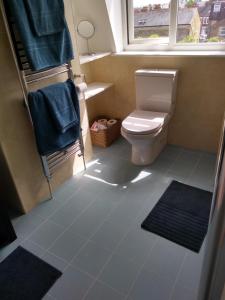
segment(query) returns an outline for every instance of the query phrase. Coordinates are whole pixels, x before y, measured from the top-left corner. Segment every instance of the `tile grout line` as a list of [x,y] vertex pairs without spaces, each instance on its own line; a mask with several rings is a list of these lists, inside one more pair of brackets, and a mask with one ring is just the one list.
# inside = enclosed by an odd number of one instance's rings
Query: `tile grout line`
[[166,172],[165,173],[166,177],[168,175],[175,163],[179,158],[181,156],[182,152],[181,148],[179,152],[171,164],[168,168]]
[[130,288],[125,298],[125,300],[127,300],[130,295],[131,292],[134,286],[142,271],[143,270],[146,263],[150,257],[152,252],[153,252],[153,250],[156,246],[158,242],[158,238],[156,236],[156,239],[154,245],[152,246],[149,254],[146,258],[144,262],[141,266],[134,281],[133,282],[133,283]]
[[169,300],[172,300],[173,295],[175,288],[180,276],[182,270],[185,262],[188,255],[188,254],[187,250],[184,256],[183,260],[181,264],[178,272],[176,277],[172,288],[171,291],[170,295]]
[[[89,238],[86,237],[78,234],[75,235],[87,240],[85,242],[78,251],[77,254],[75,254],[69,262],[63,259],[63,260],[67,262],[68,264],[64,271],[69,267],[72,266],[72,261],[80,254],[83,249],[89,242],[91,242],[97,244],[92,240],[91,239],[102,226],[118,207],[119,204],[103,219],[103,220],[101,223]],[[65,232],[64,230],[61,235],[46,249],[47,252],[51,254],[55,254],[48,250],[50,250],[50,249],[62,235],[72,227],[76,221],[78,217],[79,217],[90,207],[88,206],[92,206],[98,199],[96,199],[96,200],[89,204],[75,219],[69,226],[65,228]],[[108,251],[110,250],[108,248],[103,248]],[[56,257],[61,258],[56,255],[55,255]]]
[[[81,300],[85,300],[85,299],[89,292],[96,283],[97,282],[99,281],[104,283],[104,284],[106,283],[99,278],[103,272],[105,268],[111,260],[112,258],[116,253],[119,247],[125,240],[128,234],[132,227],[132,225],[130,225],[129,229],[127,231],[121,239],[120,241],[112,252],[111,254],[99,272],[92,284],[87,290],[85,294],[82,298]],[[106,286],[108,286],[115,290],[118,293],[124,297],[126,297],[126,295],[121,293],[114,288],[109,285]],[[138,215],[135,219],[136,220],[138,219]],[[130,259],[128,260],[133,263]],[[116,255],[120,256],[119,254]]]
[[[181,149],[178,155],[175,159],[174,161],[171,165],[167,171],[165,175],[169,176],[169,172],[171,171],[173,166],[174,166],[175,162],[178,161],[179,157],[181,157],[182,153],[186,150],[185,149]],[[196,158],[196,162],[194,166],[191,170],[189,174],[183,177],[182,175],[182,178],[184,182],[186,182],[193,172],[198,164],[200,160],[201,154],[200,156],[197,160]],[[175,180],[177,180],[176,178]]]
[[191,177],[197,169],[197,167],[198,167],[203,156],[203,154],[201,154],[196,163],[192,170],[192,171],[189,175],[186,180],[188,182]]
[[[45,250],[46,252],[48,249],[49,248],[45,249],[40,245],[31,240],[30,239],[33,234],[39,230],[41,226],[42,226],[46,223],[50,221],[52,223],[63,229],[65,228],[61,225],[57,223],[56,223],[50,219],[56,212],[65,206],[68,202],[68,201],[72,199],[72,197],[79,191],[77,191],[70,197],[68,197],[67,201],[63,205],[59,207],[53,212],[36,227],[30,234],[23,238],[21,238],[21,241],[19,243],[20,245],[28,240],[39,246],[41,248]],[[94,203],[97,199],[90,203],[90,205]],[[50,200],[48,201],[54,201],[54,199]],[[87,208],[86,206],[86,209],[83,209],[86,210],[89,206],[89,204]],[[38,217],[41,217],[39,214]],[[82,214],[83,211],[80,213]],[[54,240],[53,244],[55,242]],[[52,244],[51,245],[52,247]]]

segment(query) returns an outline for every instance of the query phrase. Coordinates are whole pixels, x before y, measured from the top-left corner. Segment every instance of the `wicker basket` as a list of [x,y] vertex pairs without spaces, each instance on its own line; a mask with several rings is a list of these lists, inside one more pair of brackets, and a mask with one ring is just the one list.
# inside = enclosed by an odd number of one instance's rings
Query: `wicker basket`
[[[107,147],[109,146],[120,136],[121,120],[117,119],[117,123],[106,129],[100,130],[97,132],[90,130],[91,134],[92,144],[95,145],[106,148]],[[103,118],[101,117],[95,120],[93,121],[98,121],[96,120]],[[105,119],[109,119],[111,118],[107,118]]]

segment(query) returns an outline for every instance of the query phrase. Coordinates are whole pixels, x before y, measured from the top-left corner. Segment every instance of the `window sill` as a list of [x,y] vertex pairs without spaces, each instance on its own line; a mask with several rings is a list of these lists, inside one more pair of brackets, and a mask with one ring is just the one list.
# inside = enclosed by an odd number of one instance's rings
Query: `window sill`
[[111,54],[114,56],[144,56],[142,57],[149,56],[160,56],[164,57],[177,56],[196,57],[225,57],[225,51],[212,51],[214,50],[208,51],[183,51],[170,51],[166,50],[162,51],[132,51],[126,50],[128,51],[123,51]]

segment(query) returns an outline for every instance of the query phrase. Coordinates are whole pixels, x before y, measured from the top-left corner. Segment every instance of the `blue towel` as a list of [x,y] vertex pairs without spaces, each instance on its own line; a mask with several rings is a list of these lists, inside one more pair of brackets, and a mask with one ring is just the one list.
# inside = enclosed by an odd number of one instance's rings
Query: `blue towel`
[[29,105],[33,122],[36,140],[38,151],[40,155],[47,155],[65,149],[71,145],[75,143],[80,134],[80,122],[79,103],[77,95],[75,86],[71,79],[65,82],[67,86],[71,93],[71,98],[73,102],[73,107],[76,112],[77,117],[79,122],[75,125],[63,133],[56,128],[55,123],[52,119],[52,116],[49,110],[48,104],[46,103],[46,99],[43,93],[39,89],[38,91],[29,93],[28,97]]
[[64,27],[65,27],[64,8],[63,0],[24,0],[26,7],[29,20],[33,27],[34,32],[37,36],[41,36],[54,34],[63,31]]
[[[33,29],[32,22],[30,22],[29,12],[27,11],[27,7],[25,4],[25,0],[5,0],[7,10],[9,15],[13,18],[16,24],[17,29],[25,50],[27,57],[32,69],[36,71],[47,68],[52,67],[58,66],[68,62],[74,58],[73,51],[70,34],[65,20],[64,14],[64,10],[61,10],[62,16],[64,20],[64,25],[63,30],[57,33],[49,35],[37,36]],[[30,1],[34,8],[34,12],[37,5],[35,5],[35,1]],[[54,7],[55,0],[52,0],[52,7]]]
[[66,132],[70,128],[74,126],[79,124],[79,119],[74,108],[72,99],[71,98],[71,92],[70,87],[67,82],[65,83],[60,83],[54,84],[40,90],[44,97],[49,110],[51,116],[58,131],[62,133]]

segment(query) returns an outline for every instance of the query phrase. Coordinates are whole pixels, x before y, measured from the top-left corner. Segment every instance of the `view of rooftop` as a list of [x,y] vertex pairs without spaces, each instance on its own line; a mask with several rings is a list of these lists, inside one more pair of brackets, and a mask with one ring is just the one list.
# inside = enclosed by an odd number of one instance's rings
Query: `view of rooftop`
[[[213,43],[220,43],[225,41],[225,0],[214,1],[212,0],[207,1],[189,0],[180,0],[179,3],[177,37],[177,42],[194,43],[206,43],[204,42]],[[143,1],[134,0],[134,36],[136,39],[145,38],[153,38],[168,37],[169,31],[170,1],[160,0],[141,0]]]

